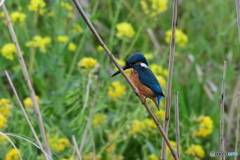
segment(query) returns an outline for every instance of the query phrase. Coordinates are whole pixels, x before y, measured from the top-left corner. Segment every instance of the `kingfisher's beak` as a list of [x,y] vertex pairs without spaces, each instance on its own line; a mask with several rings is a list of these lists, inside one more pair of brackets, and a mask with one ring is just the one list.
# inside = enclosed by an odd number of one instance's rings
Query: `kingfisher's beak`
[[[125,70],[131,68],[130,66],[126,65],[127,66],[123,66],[122,69]],[[115,72],[111,77],[112,77],[120,73],[120,70],[119,70]]]

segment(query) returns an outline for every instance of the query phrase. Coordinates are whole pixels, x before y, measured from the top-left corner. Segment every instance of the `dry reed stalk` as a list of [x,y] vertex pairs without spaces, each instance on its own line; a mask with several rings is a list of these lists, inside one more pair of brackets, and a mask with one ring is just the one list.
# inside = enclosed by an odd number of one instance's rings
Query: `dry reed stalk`
[[36,140],[38,144],[40,149],[47,160],[49,159],[49,158],[45,151],[44,150],[42,145],[32,125],[24,108],[20,100],[16,90],[13,83],[12,82],[12,81],[7,71],[5,69],[5,74],[13,91],[14,94],[17,100],[21,110],[24,116],[24,117],[26,120],[34,136],[34,137]]
[[175,121],[176,129],[175,127],[176,131],[176,139],[177,149],[177,153],[179,160],[180,160],[180,136],[179,121],[179,110],[178,97],[178,93],[180,92],[176,92],[175,95]]
[[[104,43],[99,35],[88,18],[87,17],[81,6],[78,1],[79,0],[73,0],[73,1],[79,12],[82,16],[88,26],[98,41],[99,43],[103,48],[110,58],[111,60],[119,70],[126,80],[130,85],[134,91],[141,101],[142,102],[144,102],[144,100],[142,96],[140,95],[138,90],[134,85],[132,81],[130,79],[126,74],[118,63],[116,59]],[[175,160],[178,160],[176,153],[172,147],[168,138],[158,120],[155,115],[147,104],[148,103],[145,103],[143,104],[154,121],[163,137],[167,144]]]
[[237,15],[238,29],[238,34],[239,44],[240,42],[240,0],[235,0],[236,4],[236,11]]
[[8,26],[9,31],[13,42],[16,48],[17,53],[18,57],[22,70],[24,77],[27,83],[28,88],[30,92],[31,98],[33,102],[35,112],[37,116],[38,125],[40,129],[41,134],[44,146],[45,149],[47,153],[50,157],[51,160],[52,158],[52,156],[51,151],[48,145],[46,136],[45,131],[41,114],[37,101],[34,89],[33,88],[30,79],[23,57],[21,53],[20,45],[19,45],[15,32],[12,24],[7,10],[4,4],[2,4],[2,8],[4,12]]
[[82,160],[81,155],[81,154],[78,149],[76,140],[74,135],[72,135],[72,139],[74,146],[74,148],[76,152],[77,156],[77,160]]
[[[167,84],[167,89],[166,102],[165,113],[164,126],[164,130],[167,135],[168,135],[168,131],[170,118],[171,98],[172,86],[172,78],[174,62],[175,44],[175,33],[177,25],[178,15],[178,10],[179,0],[174,0],[173,7],[172,24],[172,33],[170,47],[169,62],[168,71],[169,69]],[[162,141],[162,155],[161,159],[164,160],[166,159],[166,145],[165,141]]]
[[[222,86],[221,97],[220,112],[220,148],[221,152],[225,152],[224,141],[224,108],[225,92],[225,87],[226,75],[227,63],[228,62],[224,61],[223,73]],[[220,155],[220,160],[225,160],[225,156],[224,153],[221,157]]]

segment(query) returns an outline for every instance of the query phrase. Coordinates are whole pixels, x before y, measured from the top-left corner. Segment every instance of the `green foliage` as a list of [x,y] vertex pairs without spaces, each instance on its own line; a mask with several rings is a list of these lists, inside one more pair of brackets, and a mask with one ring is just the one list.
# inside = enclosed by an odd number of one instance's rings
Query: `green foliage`
[[[46,5],[42,8],[44,13],[37,11],[30,11],[28,7],[29,1],[20,0],[16,2],[6,1],[5,4],[10,14],[16,11],[23,12],[27,16],[22,25],[19,20],[14,22],[14,27],[31,79],[35,91],[39,98],[40,109],[42,113],[48,139],[55,140],[51,147],[54,159],[61,159],[73,157],[74,153],[71,137],[75,135],[79,146],[84,137],[85,143],[82,151],[83,159],[90,160],[95,156],[99,159],[151,159],[151,154],[160,156],[161,142],[162,138],[155,128],[147,121],[150,117],[122,76],[109,77],[116,70],[107,55],[101,49],[97,49],[99,44],[75,8],[73,2],[51,1],[45,1]],[[223,61],[228,61],[226,84],[226,117],[228,113],[233,92],[239,71],[239,61],[240,57],[238,44],[235,7],[234,1],[180,1],[178,28],[189,38],[183,47],[177,44],[174,66],[172,94],[179,90],[181,153],[182,159],[192,159],[197,156],[186,155],[186,150],[192,145],[201,145],[206,155],[201,159],[210,159],[209,151],[220,151],[219,142],[219,112]],[[166,70],[168,66],[169,44],[165,40],[167,31],[171,29],[172,1],[168,1],[167,9],[156,16],[151,16],[152,10],[149,4],[149,14],[145,13],[139,1],[128,1],[94,0],[85,2],[84,9],[105,43],[111,51],[119,60],[123,61],[134,52],[150,53],[153,57],[148,60],[150,64],[157,64]],[[8,54],[13,54],[13,59],[7,59],[2,49],[6,43],[12,43],[4,17],[0,11],[1,34],[0,47],[0,99],[4,98],[10,100],[11,109],[9,116],[3,115],[7,118],[6,127],[0,127],[0,131],[6,133],[13,133],[26,136],[32,140],[33,136],[20,110],[4,74],[3,70],[8,70],[11,75],[12,80],[22,101],[30,95],[15,52]],[[37,148],[28,142],[19,138],[11,136],[11,139],[23,155],[23,159],[39,159],[43,158]],[[202,122],[196,122],[196,116],[209,116],[213,122],[213,132],[205,137],[198,137],[194,135]],[[129,37],[129,27],[125,36],[118,37],[116,25],[123,22],[129,23],[135,32],[133,37]],[[34,36],[48,37],[52,40],[45,44],[46,50],[45,54],[37,44],[42,46],[43,40],[32,46],[26,46],[27,42],[34,41]],[[8,142],[0,137],[0,160],[3,160],[12,147]],[[40,133],[32,106],[25,103],[26,110],[36,132]],[[79,66],[80,60],[87,57],[94,58],[100,66],[100,69],[89,76],[90,71],[97,65],[88,60],[87,65]],[[172,106],[169,133],[169,139],[175,142],[174,110]],[[114,90],[115,98],[109,95],[109,88],[114,81],[119,81],[121,85],[114,88],[125,86],[121,91]],[[152,31],[161,50],[157,49],[147,31],[148,27]],[[57,39],[59,35],[67,36],[68,40],[61,42]],[[73,52],[69,47],[69,43],[74,43],[76,47]],[[168,81],[164,74],[160,74],[164,81]],[[154,112],[158,112],[153,104],[150,104]],[[162,117],[158,117],[161,125],[163,121]],[[166,93],[166,86],[162,87]],[[83,132],[88,131],[85,137]],[[233,152],[233,147],[228,149]],[[93,63],[91,67],[86,66]],[[230,142],[232,147],[234,142]],[[54,147],[57,143],[58,148]],[[160,102],[164,103],[165,99]]]

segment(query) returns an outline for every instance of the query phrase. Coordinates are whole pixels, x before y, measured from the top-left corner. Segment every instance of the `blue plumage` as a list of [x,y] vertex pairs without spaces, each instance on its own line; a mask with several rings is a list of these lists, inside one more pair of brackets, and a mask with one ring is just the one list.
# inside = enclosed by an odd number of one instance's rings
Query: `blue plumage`
[[[141,93],[147,97],[153,100],[159,110],[160,101],[163,96],[164,98],[164,95],[162,91],[162,89],[157,79],[153,73],[148,67],[148,64],[146,59],[142,53],[135,53],[127,58],[126,63],[126,65],[121,68],[125,70],[130,68],[132,69],[130,78]],[[112,76],[112,77],[120,73],[120,71],[116,71]]]

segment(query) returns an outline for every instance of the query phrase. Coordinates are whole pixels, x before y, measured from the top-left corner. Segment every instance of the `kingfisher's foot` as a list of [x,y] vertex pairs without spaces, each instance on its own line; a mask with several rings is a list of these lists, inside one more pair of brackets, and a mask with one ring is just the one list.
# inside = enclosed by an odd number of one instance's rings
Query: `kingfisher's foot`
[[147,103],[146,102],[146,97],[147,99],[146,95],[143,99],[144,100],[140,102],[143,104]]
[[137,92],[134,91],[134,93],[138,96],[145,94],[145,93],[141,91]]

